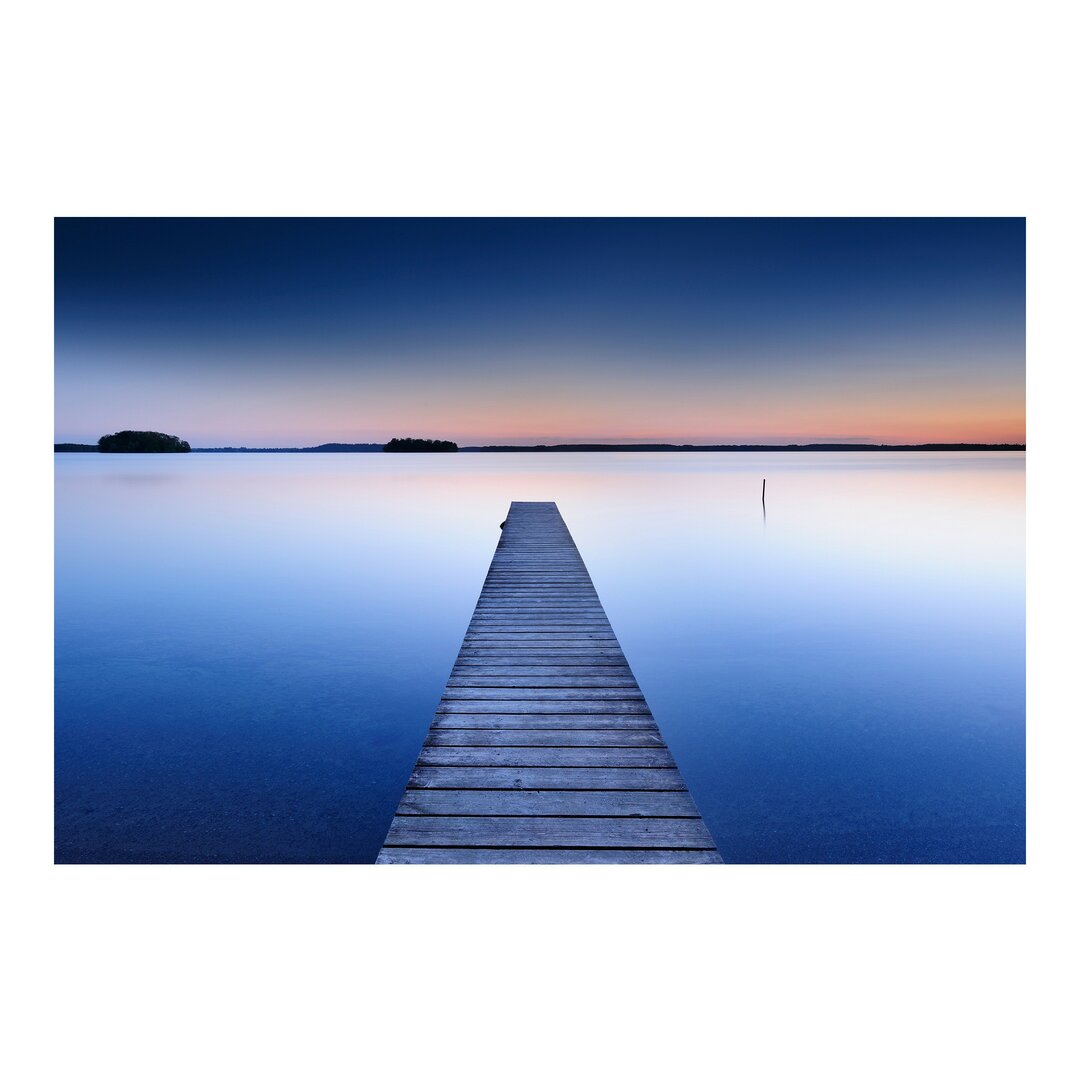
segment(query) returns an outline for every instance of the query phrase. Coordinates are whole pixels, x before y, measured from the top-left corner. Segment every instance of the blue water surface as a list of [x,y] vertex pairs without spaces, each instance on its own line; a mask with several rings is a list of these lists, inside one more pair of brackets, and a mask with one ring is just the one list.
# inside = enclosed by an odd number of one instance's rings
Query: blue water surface
[[762,454],[56,455],[56,860],[62,862],[371,862],[377,853],[440,696],[512,499],[557,500],[643,689],[726,862],[1022,862],[1025,856],[1024,609],[1024,462],[1022,453],[785,453]]

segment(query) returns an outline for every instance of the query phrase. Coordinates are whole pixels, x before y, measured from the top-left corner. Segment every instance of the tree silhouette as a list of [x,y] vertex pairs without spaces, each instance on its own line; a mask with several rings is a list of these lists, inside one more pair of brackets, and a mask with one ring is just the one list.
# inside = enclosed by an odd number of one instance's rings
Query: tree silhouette
[[458,446],[455,442],[443,440],[436,440],[417,438],[392,438],[384,447],[384,452],[458,452]]
[[105,453],[183,453],[190,452],[190,444],[176,436],[158,432],[125,430],[109,435],[102,436],[98,441],[99,451]]

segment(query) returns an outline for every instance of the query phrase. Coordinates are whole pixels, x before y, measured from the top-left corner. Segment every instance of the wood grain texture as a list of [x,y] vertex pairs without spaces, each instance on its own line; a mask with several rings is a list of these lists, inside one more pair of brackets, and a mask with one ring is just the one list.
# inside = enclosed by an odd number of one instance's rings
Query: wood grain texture
[[419,754],[418,764],[423,766],[530,767],[565,768],[569,767],[642,768],[658,769],[675,767],[674,761],[666,747],[637,747],[627,748],[605,747],[489,746],[479,747],[443,746],[424,746]]
[[525,747],[531,746],[566,747],[586,746],[597,747],[661,747],[665,745],[657,729],[627,729],[620,727],[607,730],[583,729],[515,729],[502,727],[497,729],[452,729],[438,728],[431,730],[425,743],[425,747],[441,746],[476,747],[484,746]]
[[555,503],[513,502],[478,601],[435,716],[377,861],[384,864],[433,863],[716,863],[722,861],[632,673],[578,551]]
[[578,700],[536,699],[524,698],[517,699],[485,700],[479,699],[457,700],[443,699],[437,709],[439,714],[476,713],[509,714],[520,713],[539,714],[643,714],[652,715],[644,699],[638,700],[584,701]]
[[480,711],[459,711],[437,712],[431,727],[496,727],[500,726],[511,727],[518,726],[552,728],[600,728],[624,726],[636,727],[656,725],[652,715],[647,709],[634,713],[615,711],[602,713],[593,711],[574,713],[541,712],[527,708],[517,712],[508,712],[500,710]]
[[612,817],[697,817],[697,809],[687,792],[558,791],[407,790],[398,809],[398,814],[519,816],[536,817],[547,816],[566,817],[589,816]]
[[589,768],[567,768],[433,767],[417,766],[407,785],[407,789],[426,788],[506,790],[644,791],[684,791],[687,787],[677,769]]
[[512,730],[516,729],[537,730],[630,730],[641,729],[656,730],[656,723],[650,714],[623,715],[617,714],[562,715],[544,714],[448,714],[435,716],[429,731],[476,729]]
[[460,691],[477,690],[514,690],[547,691],[594,689],[620,690],[632,693],[635,697],[640,695],[640,690],[633,677],[596,675],[580,676],[511,676],[489,675],[474,677],[454,675],[448,682],[447,689]]
[[677,848],[709,849],[713,847],[711,838],[700,818],[612,817],[573,816],[569,817],[484,816],[480,815],[456,816],[396,815],[386,841],[390,846],[487,847],[534,847]]
[[458,687],[449,685],[443,695],[443,702],[474,701],[518,701],[537,702],[542,701],[571,702],[626,701],[644,701],[643,696],[634,683],[627,686],[613,688],[572,686],[550,687],[514,686],[509,687],[475,686]]
[[497,848],[435,848],[386,846],[375,861],[380,864],[524,864],[547,865],[580,864],[649,864],[661,862],[668,864],[714,864],[723,862],[716,850],[683,850],[671,849],[661,852],[645,849],[595,849]]

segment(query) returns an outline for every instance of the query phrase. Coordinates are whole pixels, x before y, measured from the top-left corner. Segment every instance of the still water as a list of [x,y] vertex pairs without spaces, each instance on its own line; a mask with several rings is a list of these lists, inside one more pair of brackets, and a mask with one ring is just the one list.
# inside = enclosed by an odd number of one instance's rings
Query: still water
[[580,549],[621,644],[722,854],[727,862],[1023,862],[1025,853],[1024,460],[1022,453],[843,453],[304,455],[56,455],[56,860],[63,862],[371,862],[377,853],[458,649],[511,500],[555,500]]

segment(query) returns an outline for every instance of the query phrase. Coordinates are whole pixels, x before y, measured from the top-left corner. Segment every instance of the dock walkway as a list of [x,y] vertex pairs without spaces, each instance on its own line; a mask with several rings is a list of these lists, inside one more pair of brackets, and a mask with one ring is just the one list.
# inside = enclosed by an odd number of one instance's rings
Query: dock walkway
[[468,630],[432,724],[377,861],[381,863],[714,863],[722,861],[631,671],[572,538],[554,502],[513,502]]

